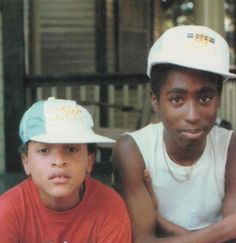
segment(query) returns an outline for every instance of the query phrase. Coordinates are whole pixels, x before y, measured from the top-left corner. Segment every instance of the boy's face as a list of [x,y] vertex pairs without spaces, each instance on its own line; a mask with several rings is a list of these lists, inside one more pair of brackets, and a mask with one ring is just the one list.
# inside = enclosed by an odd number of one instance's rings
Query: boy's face
[[220,97],[217,91],[217,81],[212,79],[209,83],[209,76],[199,75],[199,72],[191,70],[186,69],[182,70],[176,70],[169,73],[166,81],[161,88],[160,99],[158,99],[152,94],[152,102],[154,109],[159,113],[165,128],[166,139],[183,146],[194,144],[193,145],[200,143],[205,143],[206,136],[214,124],[216,119],[217,111],[220,105]]
[[65,210],[73,207],[79,202],[80,198],[79,192],[87,174],[91,172],[94,160],[94,154],[88,154],[87,144],[48,144],[30,141],[28,147],[28,153],[22,155],[22,159],[25,171],[26,171],[27,175],[31,175],[32,179],[39,188],[40,198],[47,207],[57,210]]

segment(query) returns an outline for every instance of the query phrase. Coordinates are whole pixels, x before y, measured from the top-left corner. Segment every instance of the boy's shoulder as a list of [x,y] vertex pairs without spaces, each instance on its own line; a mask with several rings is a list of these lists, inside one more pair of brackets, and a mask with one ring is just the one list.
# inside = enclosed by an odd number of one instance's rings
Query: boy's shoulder
[[112,187],[105,184],[101,182],[96,179],[90,177],[86,179],[86,185],[87,189],[86,193],[86,197],[93,205],[93,203],[104,208],[105,204],[106,205],[109,207],[119,204],[123,204],[123,200],[121,197]]
[[82,212],[86,217],[90,216],[93,217],[97,216],[98,222],[102,223],[107,222],[113,224],[115,219],[118,222],[122,221],[126,223],[129,218],[127,208],[124,201],[121,197],[112,187],[108,186],[97,180],[92,178],[86,178],[86,188],[84,197],[81,202],[80,207],[80,213]]
[[27,188],[31,188],[32,187],[31,183],[32,185],[32,180],[31,178],[27,178],[23,180],[14,186],[10,188],[6,191],[0,196],[1,199],[6,197],[10,197],[13,196],[13,197],[17,194],[23,191]]
[[15,186],[4,193],[0,196],[0,219],[5,219],[8,221],[14,219],[13,222],[16,218],[16,215],[18,218],[22,218],[22,215],[30,208],[28,207],[32,207],[31,195],[34,194],[33,190],[35,190],[32,182],[31,179],[25,179],[25,180]]
[[35,190],[31,179],[29,177],[18,184],[11,188],[5,192],[0,196],[0,205],[1,205],[10,201],[14,201],[19,203],[20,200],[23,199],[25,200],[29,194],[32,190]]

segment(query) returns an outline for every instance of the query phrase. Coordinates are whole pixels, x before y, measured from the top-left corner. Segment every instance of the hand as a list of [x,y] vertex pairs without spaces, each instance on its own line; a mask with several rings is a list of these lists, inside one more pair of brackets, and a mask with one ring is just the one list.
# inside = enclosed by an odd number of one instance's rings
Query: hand
[[158,203],[157,198],[153,190],[151,177],[147,169],[145,169],[144,172],[144,183],[150,195],[153,205],[156,211],[157,209],[158,211]]

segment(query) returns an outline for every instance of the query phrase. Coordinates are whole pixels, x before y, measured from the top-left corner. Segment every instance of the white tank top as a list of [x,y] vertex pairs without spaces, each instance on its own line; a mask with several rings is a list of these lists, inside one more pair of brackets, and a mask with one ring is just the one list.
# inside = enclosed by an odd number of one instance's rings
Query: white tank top
[[199,160],[192,166],[187,167],[178,165],[171,160],[166,152],[163,142],[163,126],[161,122],[157,124],[151,124],[139,130],[128,134],[133,137],[141,152],[146,166],[152,178],[153,188],[158,199],[158,203],[160,214],[170,221],[187,229],[192,230],[196,230],[205,227],[222,218],[222,207],[224,196],[224,178],[228,147],[232,132],[228,130],[214,126],[207,138],[207,142],[205,150]]

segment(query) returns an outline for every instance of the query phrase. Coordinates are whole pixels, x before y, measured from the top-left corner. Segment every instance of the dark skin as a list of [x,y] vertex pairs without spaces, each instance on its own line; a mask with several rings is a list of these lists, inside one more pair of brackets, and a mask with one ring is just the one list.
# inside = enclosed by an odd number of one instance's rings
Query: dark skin
[[[126,135],[120,138],[116,144],[113,151],[113,155],[115,182],[117,189],[123,197],[128,207],[133,225],[133,242],[147,243],[158,242],[176,242],[185,243],[197,242],[206,243],[227,242],[228,240],[236,238],[236,216],[235,212],[236,202],[236,177],[234,171],[236,171],[236,136],[233,132],[230,143],[226,166],[225,185],[225,198],[223,206],[223,211],[224,219],[204,229],[194,232],[190,232],[186,229],[172,223],[163,218],[158,211],[157,204],[155,205],[151,191],[148,175],[145,175],[145,164],[142,156],[136,144],[130,135]],[[160,97],[151,91],[151,99],[154,111],[159,113],[164,126],[164,140],[169,156],[174,159],[175,163],[185,166],[193,165],[199,158],[203,152],[206,144],[206,137],[213,126],[217,115],[217,111],[220,106],[220,95],[217,89],[217,83],[214,79],[209,81],[209,77],[196,71],[188,69],[178,69],[168,73],[167,80],[161,87]],[[166,233],[163,239],[160,231]]]

